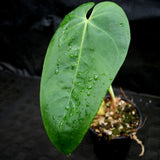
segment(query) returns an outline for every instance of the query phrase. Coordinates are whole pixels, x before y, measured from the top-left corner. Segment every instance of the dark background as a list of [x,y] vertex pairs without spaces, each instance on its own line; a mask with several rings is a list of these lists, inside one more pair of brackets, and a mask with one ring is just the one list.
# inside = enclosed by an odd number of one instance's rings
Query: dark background
[[[30,75],[34,75],[41,76],[42,67],[44,58],[49,42],[55,31],[65,15],[82,3],[88,2],[88,0],[26,0],[5,0],[0,6],[0,46],[1,54],[0,58],[1,66],[1,71],[7,63],[21,70],[23,70]],[[160,90],[160,68],[159,57],[160,49],[159,45],[160,29],[160,0],[113,0],[117,3],[124,9],[130,21],[131,33],[131,42],[129,52],[126,61],[118,74],[113,84],[115,86],[139,92],[157,95],[160,95],[159,88]],[[97,3],[101,1],[95,0],[93,1]]]
[[[0,5],[0,160],[103,160],[105,156],[110,160],[109,156],[109,152],[100,148],[98,152],[89,132],[86,135],[81,143],[73,153],[69,157],[62,154],[52,145],[48,138],[43,125],[40,110],[39,97],[40,81],[43,63],[46,51],[51,38],[65,15],[72,10],[81,4],[89,1],[86,0],[3,0]],[[137,156],[141,151],[140,147],[134,140],[131,144],[128,152],[126,158],[120,158],[120,154],[116,154],[115,160],[160,160],[160,97],[160,84],[160,65],[159,61],[160,45],[160,0],[113,0],[117,3],[124,9],[129,19],[131,30],[131,42],[128,54],[124,64],[115,79],[113,84],[116,95],[122,94],[118,89],[121,85],[129,99],[133,99],[135,104],[137,104],[142,112],[144,125],[137,133],[138,138],[142,141],[145,147],[145,155],[141,158]],[[101,1],[95,0],[96,3]]]

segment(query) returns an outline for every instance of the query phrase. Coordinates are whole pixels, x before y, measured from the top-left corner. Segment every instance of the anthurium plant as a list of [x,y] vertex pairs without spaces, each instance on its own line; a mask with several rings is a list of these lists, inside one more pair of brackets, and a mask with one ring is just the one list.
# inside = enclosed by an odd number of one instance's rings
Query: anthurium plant
[[[130,41],[130,30],[128,20],[122,8],[112,2],[102,2],[94,6],[94,2],[89,2],[78,7],[65,16],[62,22],[50,42],[44,62],[40,90],[40,99],[41,113],[44,125],[49,138],[55,147],[64,154],[68,155],[79,145],[90,126],[104,98],[107,91],[110,87],[116,75],[124,61],[127,53]],[[88,15],[89,11],[92,14]]]

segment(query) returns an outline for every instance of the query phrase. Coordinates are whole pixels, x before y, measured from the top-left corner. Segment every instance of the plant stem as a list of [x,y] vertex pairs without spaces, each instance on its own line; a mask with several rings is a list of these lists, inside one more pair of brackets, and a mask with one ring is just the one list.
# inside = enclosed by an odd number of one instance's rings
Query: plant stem
[[115,104],[116,100],[113,90],[112,85],[110,85],[109,90],[108,90],[110,95],[114,102]]

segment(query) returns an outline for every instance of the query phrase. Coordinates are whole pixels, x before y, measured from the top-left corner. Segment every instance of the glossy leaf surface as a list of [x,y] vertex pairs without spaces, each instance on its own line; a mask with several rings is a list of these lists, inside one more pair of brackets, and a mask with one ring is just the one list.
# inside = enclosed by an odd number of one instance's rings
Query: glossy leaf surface
[[86,18],[87,13],[95,4],[91,2],[92,3],[87,3],[80,6],[71,12],[65,17],[52,39],[49,45],[45,59],[42,76],[40,94],[40,101],[42,117],[46,131],[51,141],[58,150],[65,154],[71,153],[80,143],[87,131],[93,119],[99,108],[104,96],[116,75],[126,56],[130,39],[130,33],[128,21],[126,16],[122,9],[114,3],[110,2],[101,2],[95,6],[89,18]]

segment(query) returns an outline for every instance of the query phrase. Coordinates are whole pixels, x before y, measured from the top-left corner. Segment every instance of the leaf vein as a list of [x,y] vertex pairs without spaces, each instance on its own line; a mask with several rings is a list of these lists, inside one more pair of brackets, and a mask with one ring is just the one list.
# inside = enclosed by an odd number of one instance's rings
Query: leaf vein
[[103,12],[99,14],[94,16],[95,15],[91,16],[90,20],[94,19],[98,17],[106,14],[110,14],[118,16],[122,16],[121,15],[113,13],[114,12]]
[[67,32],[76,27],[80,25],[86,21],[83,21],[79,23],[75,25],[74,25],[67,30]]
[[85,18],[77,15],[71,14],[73,15],[69,15],[71,16],[84,19],[85,21]]
[[[81,41],[79,55],[77,63],[77,67],[75,73],[73,81],[72,86],[69,97],[68,102],[67,106],[68,104],[69,106],[69,102],[71,101],[71,98],[74,87],[76,80],[78,72],[79,65],[81,57],[82,51],[84,40],[85,35],[87,26],[87,22],[88,22],[86,19],[85,23],[82,35],[82,40]],[[63,122],[66,116],[66,111],[64,115],[64,116],[60,124],[59,128],[59,132],[61,132],[61,128],[63,124]]]
[[119,51],[117,45],[115,41],[109,33],[102,29],[90,22],[88,22],[88,23],[98,30],[106,34],[112,41],[116,49],[118,55],[117,60],[119,57]]

